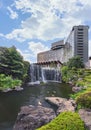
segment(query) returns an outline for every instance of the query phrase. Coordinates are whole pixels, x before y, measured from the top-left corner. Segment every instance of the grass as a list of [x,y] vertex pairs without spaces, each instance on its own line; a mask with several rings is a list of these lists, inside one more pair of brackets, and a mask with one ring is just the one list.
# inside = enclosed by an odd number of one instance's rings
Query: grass
[[66,112],[68,111],[64,112],[60,114],[54,119],[49,123],[47,125],[43,126],[42,127],[37,129],[38,130],[85,130],[84,123],[81,119],[78,113],[74,112],[68,112],[70,111]]

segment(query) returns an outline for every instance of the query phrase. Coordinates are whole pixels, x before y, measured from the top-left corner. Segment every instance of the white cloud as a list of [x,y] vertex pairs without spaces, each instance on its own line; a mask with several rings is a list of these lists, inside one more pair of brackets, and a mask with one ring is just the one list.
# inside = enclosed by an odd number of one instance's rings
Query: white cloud
[[14,11],[11,9],[12,8],[8,6],[7,8],[9,12],[10,18],[12,19],[14,19],[18,18],[18,14]]
[[26,33],[26,29],[16,29],[11,32],[13,33],[8,34],[7,33],[5,37],[8,39],[14,39],[20,42],[26,41],[25,40],[25,38],[24,37]]
[[29,61],[31,64],[34,60],[35,63],[37,55],[39,52],[50,50],[49,49],[49,48],[41,43],[42,42],[29,42],[28,45],[29,45],[28,50],[25,50],[21,51],[18,47],[17,51],[24,57],[24,60]]
[[4,37],[4,34],[0,33],[0,37]]
[[42,0],[15,0],[15,2],[14,6],[15,6],[17,10],[21,11],[23,13],[30,13],[30,17],[21,22],[20,28],[18,29],[13,30],[11,33],[6,35],[6,38],[10,39],[14,39],[19,41],[20,42],[24,41],[28,39],[34,39],[48,40],[52,40],[56,38],[62,38],[67,37],[72,27],[72,26],[82,24],[86,23],[84,22],[87,21],[91,21],[91,13],[88,12],[91,12],[91,4],[90,0],[70,0],[66,1],[62,0],[50,0],[46,1]]
[[39,52],[41,52],[49,50],[49,48],[40,42],[30,42],[28,43],[29,47],[29,48],[32,52],[35,57],[36,57]]
[[25,61],[29,61],[31,63],[32,62],[31,59],[33,56],[28,50],[21,51],[18,47],[17,50],[23,57]]
[[89,0],[78,0],[84,5],[91,5],[91,1]]

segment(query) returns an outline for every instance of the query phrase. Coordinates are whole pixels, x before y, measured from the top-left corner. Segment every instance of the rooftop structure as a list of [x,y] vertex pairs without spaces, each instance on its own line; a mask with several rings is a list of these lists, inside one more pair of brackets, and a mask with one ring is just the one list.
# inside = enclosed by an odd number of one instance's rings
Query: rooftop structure
[[37,58],[37,62],[40,63],[46,62],[59,61],[59,62],[62,61],[62,57],[59,55],[63,55],[63,47],[64,49],[63,39],[62,41],[56,42],[52,44],[51,50],[39,53],[38,52]]
[[60,49],[64,47],[64,40],[59,41],[54,43],[52,43],[51,48],[53,50],[55,50]]

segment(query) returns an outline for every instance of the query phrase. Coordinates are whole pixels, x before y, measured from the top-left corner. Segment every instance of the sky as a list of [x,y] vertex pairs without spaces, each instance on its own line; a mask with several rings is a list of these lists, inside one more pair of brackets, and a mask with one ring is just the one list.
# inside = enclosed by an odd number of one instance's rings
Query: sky
[[44,51],[49,50],[51,46],[51,43],[58,41],[62,39],[66,39],[68,36],[73,26],[82,25],[88,25],[89,27],[89,56],[91,56],[91,0],[0,0],[0,46],[8,47],[15,46],[19,52],[23,55],[24,59],[32,63],[32,62],[36,62],[37,58],[37,53]]

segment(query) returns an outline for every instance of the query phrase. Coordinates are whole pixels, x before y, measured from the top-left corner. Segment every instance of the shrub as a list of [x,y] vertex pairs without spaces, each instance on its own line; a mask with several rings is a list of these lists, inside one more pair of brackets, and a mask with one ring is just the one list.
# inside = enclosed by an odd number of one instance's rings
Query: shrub
[[17,86],[21,86],[22,82],[21,80],[16,79],[12,79],[12,77],[11,76],[7,76],[3,74],[0,74],[0,90],[2,90],[10,88],[15,88]]
[[71,112],[64,112],[60,114],[59,113],[58,117],[57,117],[48,124],[44,126],[43,126],[40,128],[36,130],[85,130],[84,124],[80,117],[77,113]]
[[68,72],[69,71],[67,66],[63,66],[61,70],[62,74],[62,79],[64,82],[68,82],[69,81]]
[[77,80],[76,86],[80,87],[81,85],[81,87],[85,86],[86,83],[82,80],[78,81]]
[[85,92],[79,95],[76,99],[76,101],[77,105],[82,107],[83,108],[91,108],[91,91],[89,92]]

